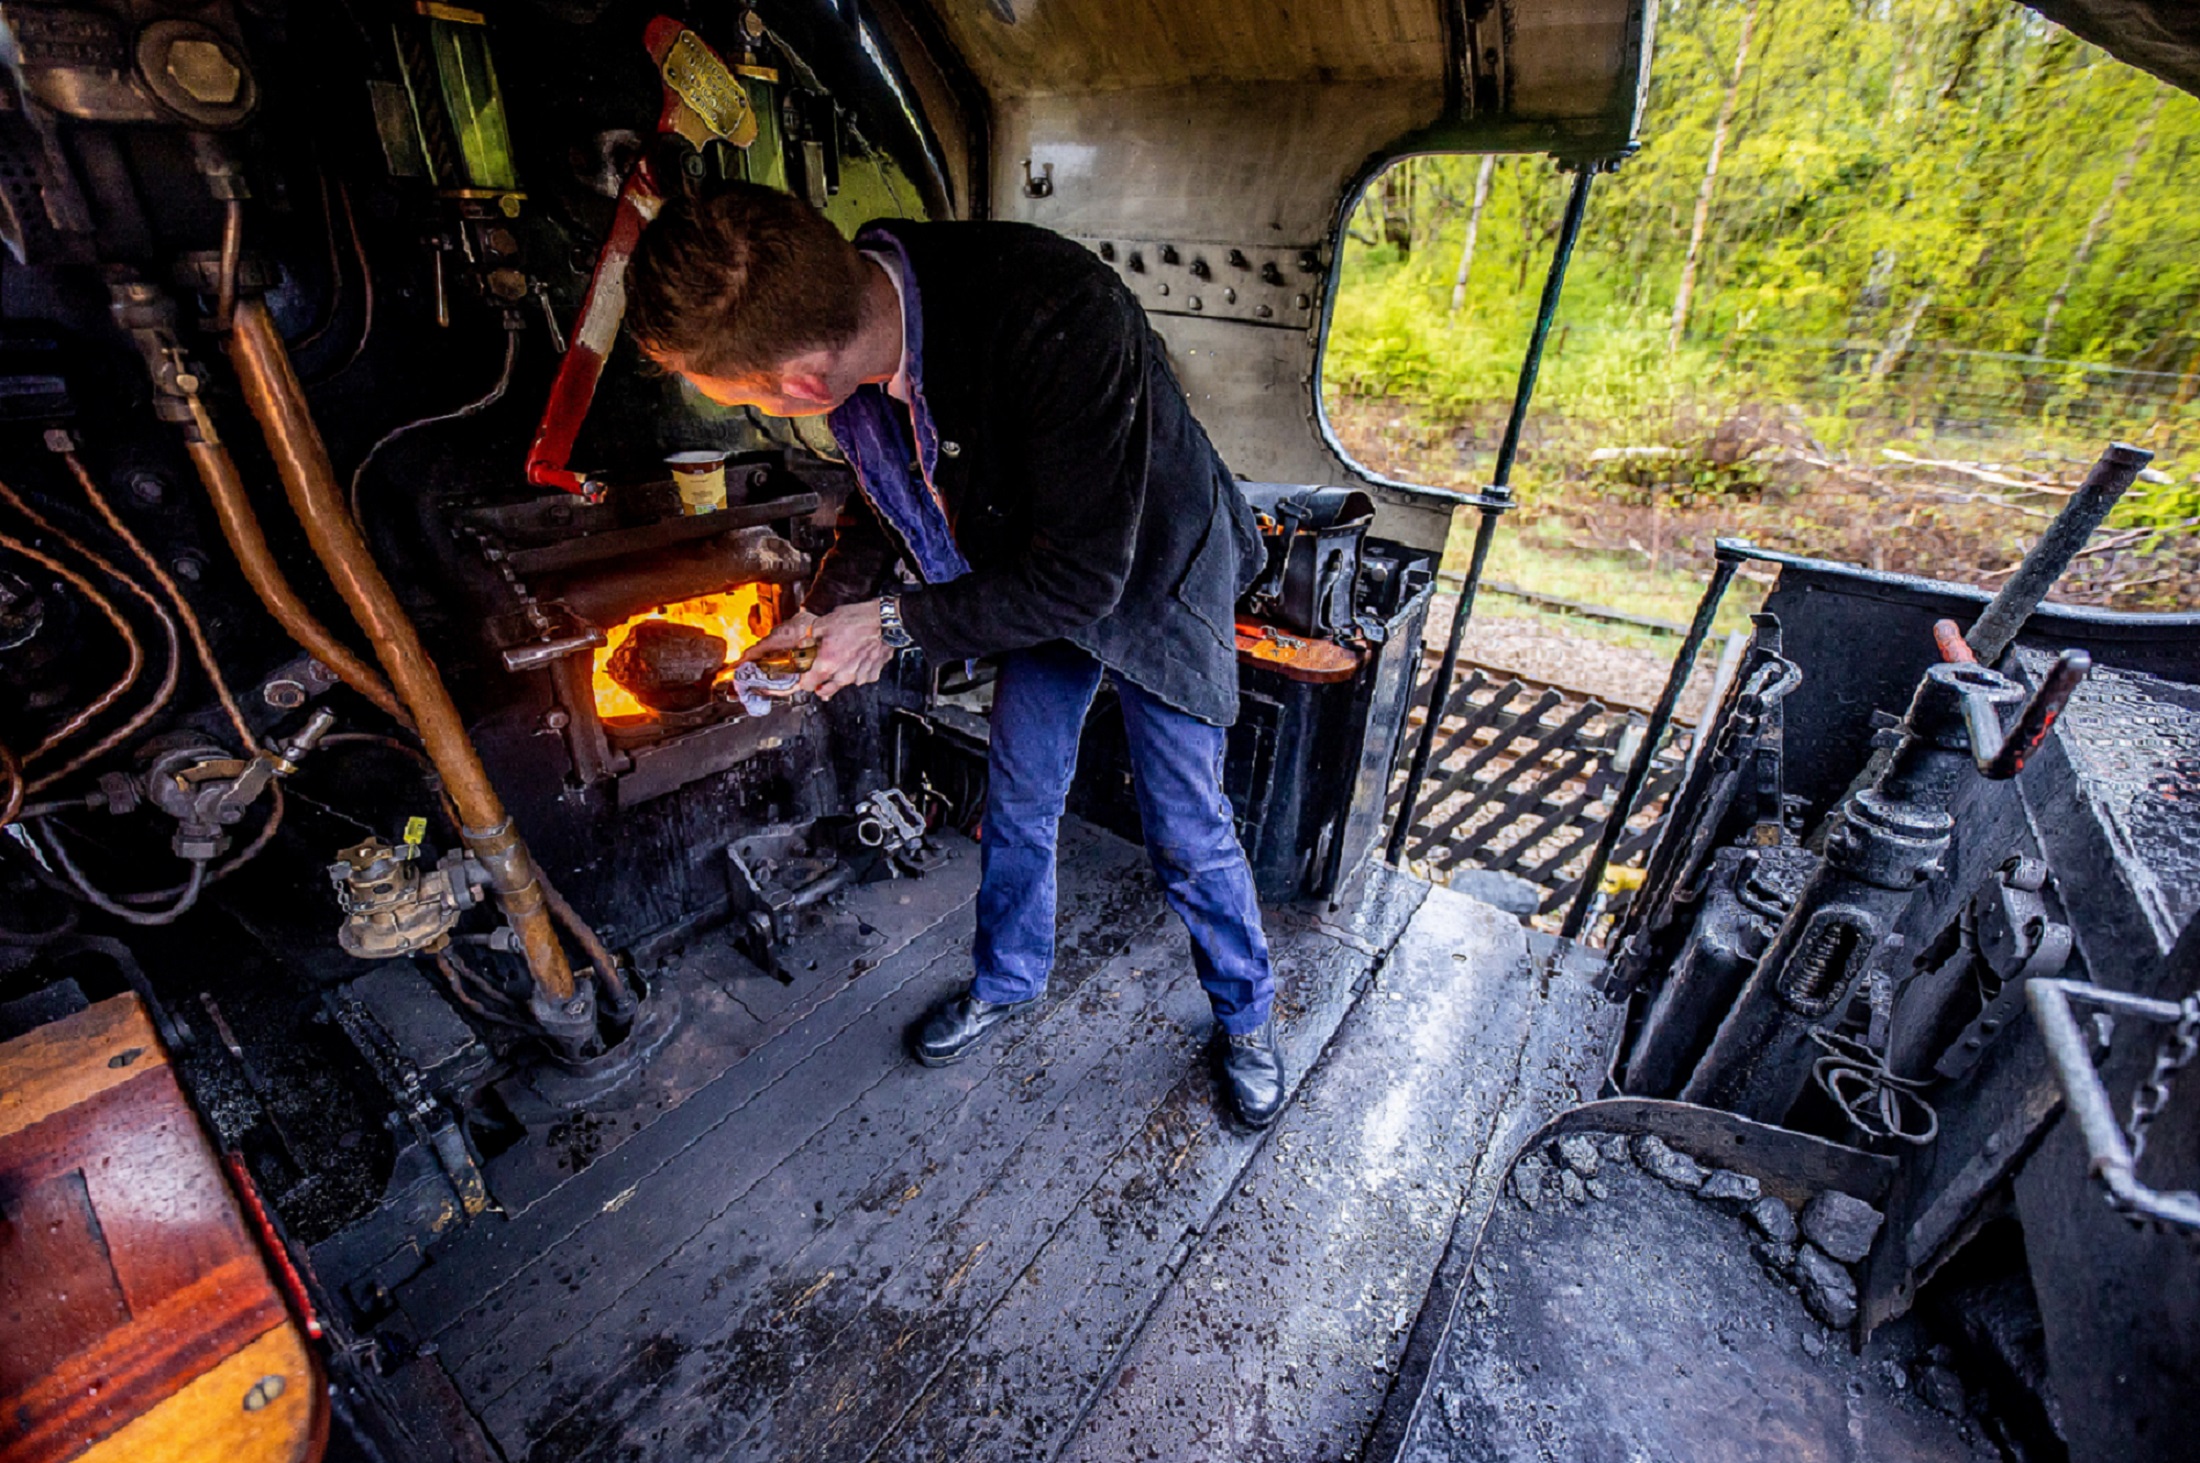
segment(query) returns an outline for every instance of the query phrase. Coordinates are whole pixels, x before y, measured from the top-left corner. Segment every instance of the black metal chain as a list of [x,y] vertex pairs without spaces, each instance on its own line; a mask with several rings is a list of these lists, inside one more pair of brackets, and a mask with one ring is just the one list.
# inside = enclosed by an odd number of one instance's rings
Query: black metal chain
[[2148,1127],[2170,1102],[2175,1077],[2200,1054],[2200,992],[2184,997],[2179,1019],[2166,1030],[2158,1043],[2151,1072],[2134,1091],[2126,1132],[2134,1167],[2144,1152]]

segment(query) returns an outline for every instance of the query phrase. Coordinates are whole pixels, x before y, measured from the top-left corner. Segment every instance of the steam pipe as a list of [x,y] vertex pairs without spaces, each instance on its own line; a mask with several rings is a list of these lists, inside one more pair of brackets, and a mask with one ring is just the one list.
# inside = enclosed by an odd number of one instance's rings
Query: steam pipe
[[[177,684],[182,660],[176,623],[153,593],[93,550],[54,525],[2,481],[0,497],[40,530],[69,546],[80,558],[142,599],[164,633],[166,656],[162,678],[150,701],[63,766],[32,779],[25,794],[38,792],[64,779],[133,736],[166,706]],[[37,550],[10,539],[6,545],[48,567],[83,592],[118,629],[132,658],[130,669],[115,689],[73,718],[65,728],[22,759],[26,764],[45,754],[129,689],[142,673],[143,655],[135,636],[110,600],[93,588],[88,580]]]
[[209,422],[186,447],[215,511],[221,529],[246,578],[268,612],[296,642],[338,678],[408,729],[413,722],[387,681],[343,644],[308,608],[283,573],[267,541],[228,447],[213,434]]
[[636,997],[614,953],[543,872],[538,869],[537,876],[552,915],[567,931],[591,961],[599,984],[613,1014],[623,1017],[631,1014],[635,1007]]
[[421,739],[460,815],[462,839],[487,871],[500,909],[516,934],[541,996],[563,1008],[578,1001],[574,976],[558,937],[531,856],[503,804],[423,643],[356,527],[274,320],[260,299],[239,302],[231,351],[248,404],[264,430],[283,485],[321,561],[380,658],[394,690],[414,716]]
[[56,446],[75,480],[108,529],[137,557],[171,604],[226,717],[239,739],[240,745],[249,752],[255,745],[254,733],[235,700],[199,618],[167,570],[116,513],[76,453],[65,433],[49,433],[48,442]]
[[[141,674],[145,663],[142,645],[114,604],[84,577],[57,560],[10,535],[0,534],[0,548],[20,555],[61,577],[75,588],[114,626],[126,649],[126,667],[112,686],[73,714],[47,738],[32,749],[23,760],[31,760],[58,747],[125,695]],[[20,782],[21,764],[10,755],[10,762]]]
[[224,222],[220,248],[215,327],[219,332],[228,330],[234,317],[242,255],[243,200],[240,196],[225,200]]

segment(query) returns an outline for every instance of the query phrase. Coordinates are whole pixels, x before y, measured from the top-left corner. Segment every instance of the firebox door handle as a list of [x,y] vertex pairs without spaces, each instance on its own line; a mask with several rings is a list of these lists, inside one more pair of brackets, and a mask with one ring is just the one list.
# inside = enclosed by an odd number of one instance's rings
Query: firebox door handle
[[1991,693],[1994,688],[1983,679],[1992,673],[1981,672],[1979,684],[1967,685],[1963,693],[1963,711],[1972,757],[1979,772],[1990,780],[2008,780],[2017,776],[2056,723],[2074,692],[2090,673],[2091,657],[2080,649],[2063,650],[2040,686],[2032,694],[2005,735]]

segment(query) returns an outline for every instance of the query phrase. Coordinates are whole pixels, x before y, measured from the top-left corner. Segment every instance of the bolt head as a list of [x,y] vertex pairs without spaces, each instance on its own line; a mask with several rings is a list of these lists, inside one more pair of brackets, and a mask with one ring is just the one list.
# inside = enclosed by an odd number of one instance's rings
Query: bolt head
[[563,731],[570,723],[570,714],[561,708],[556,708],[545,713],[542,719],[544,727],[554,731]]
[[262,689],[262,699],[270,707],[281,710],[292,710],[304,705],[308,694],[306,688],[296,680],[285,678],[268,682]]
[[243,73],[217,42],[203,39],[180,39],[168,47],[165,68],[168,75],[183,92],[202,104],[224,106],[234,103],[242,91]]

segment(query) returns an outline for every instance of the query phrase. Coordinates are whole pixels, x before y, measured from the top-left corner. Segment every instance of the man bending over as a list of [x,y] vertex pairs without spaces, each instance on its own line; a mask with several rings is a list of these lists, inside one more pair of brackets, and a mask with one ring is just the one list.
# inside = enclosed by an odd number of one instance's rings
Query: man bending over
[[646,232],[628,274],[628,323],[649,355],[715,401],[786,417],[824,414],[862,487],[798,614],[749,654],[812,641],[818,653],[802,684],[822,697],[876,680],[898,649],[915,645],[936,665],[985,656],[998,660],[971,986],[934,1009],[913,1033],[914,1054],[929,1067],[955,1063],[999,1024],[1035,1007],[1054,962],[1057,837],[1085,713],[1104,675],[1120,697],[1146,844],[1170,903],[1189,926],[1198,976],[1217,1014],[1219,1061],[1234,1111],[1254,1127],[1273,1121],[1286,1081],[1271,1022],[1273,977],[1251,876],[1221,784],[1225,729],[1237,711],[1233,605],[1261,564],[1252,512],[1191,412],[1135,297],[1087,250],[1044,229],[1004,222],[873,223],[851,244],[804,202],[769,189],[739,184],[707,199],[672,201]]

